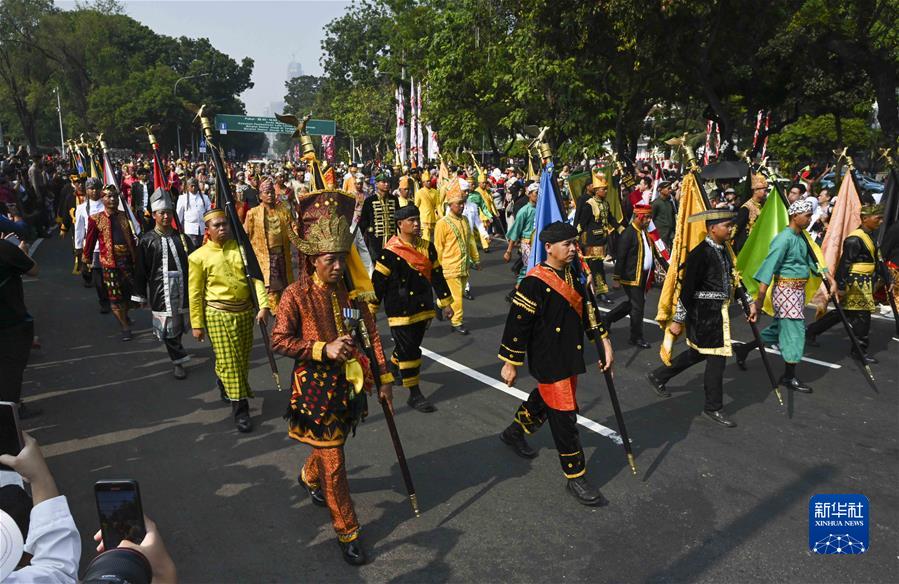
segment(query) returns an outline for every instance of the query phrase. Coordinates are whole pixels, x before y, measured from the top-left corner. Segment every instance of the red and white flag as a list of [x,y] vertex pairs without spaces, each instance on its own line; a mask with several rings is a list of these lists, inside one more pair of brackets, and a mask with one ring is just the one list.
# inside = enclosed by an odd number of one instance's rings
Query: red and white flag
[[415,114],[415,119],[414,123],[415,129],[415,148],[418,166],[422,166],[424,163],[424,140],[422,126],[422,120],[421,111],[422,107],[421,90],[421,84],[419,82],[415,91],[415,102],[414,106]]
[[396,91],[396,101],[395,105],[396,109],[396,128],[395,147],[396,163],[400,165],[404,164],[407,159],[406,126],[405,121],[404,95],[402,85],[398,85]]

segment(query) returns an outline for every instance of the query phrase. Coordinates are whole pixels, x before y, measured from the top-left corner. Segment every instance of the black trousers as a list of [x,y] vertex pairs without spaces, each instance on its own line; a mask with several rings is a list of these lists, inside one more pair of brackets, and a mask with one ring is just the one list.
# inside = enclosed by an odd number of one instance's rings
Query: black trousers
[[179,334],[177,337],[171,338],[167,338],[163,340],[164,345],[173,364],[180,364],[186,361],[189,356],[183,347],[182,342],[182,335]]
[[410,388],[419,385],[419,380],[422,354],[421,345],[430,320],[426,320],[408,325],[391,327],[391,334],[394,338],[395,346],[391,361],[398,366],[404,387]]
[[594,280],[594,288],[597,294],[605,294],[609,291],[606,279],[603,258],[592,258],[587,260],[588,267],[592,273]]
[[[871,313],[867,311],[851,310],[844,310],[847,320],[852,328],[853,332],[857,338],[860,346],[863,351],[867,351],[870,341],[869,337],[870,333]],[[837,311],[833,309],[820,319],[806,327],[806,335],[819,335],[841,322],[841,320]]]
[[31,349],[34,335],[34,321],[27,321],[0,330],[0,401],[20,402],[23,377],[23,373],[27,364]]
[[557,411],[546,405],[538,389],[534,389],[526,401],[522,402],[515,415],[514,421],[528,434],[534,434],[548,420],[561,465],[563,474],[570,479],[579,477],[585,474],[585,457],[581,446],[577,424],[577,411]]
[[696,349],[690,348],[676,356],[672,361],[671,367],[660,367],[653,371],[653,375],[662,383],[666,383],[681,372],[705,359],[706,365],[704,377],[705,403],[704,410],[709,411],[717,411],[723,408],[723,376],[727,358],[723,356],[701,354]]
[[623,285],[622,288],[625,292],[627,298],[616,306],[606,314],[604,321],[607,331],[611,324],[629,315],[630,317],[630,340],[634,341],[643,338],[643,321],[645,301],[645,289],[641,286],[631,286]]
[[104,308],[109,308],[110,304],[104,283],[103,282],[103,275],[102,268],[97,267],[90,270],[90,278],[97,294],[99,305]]

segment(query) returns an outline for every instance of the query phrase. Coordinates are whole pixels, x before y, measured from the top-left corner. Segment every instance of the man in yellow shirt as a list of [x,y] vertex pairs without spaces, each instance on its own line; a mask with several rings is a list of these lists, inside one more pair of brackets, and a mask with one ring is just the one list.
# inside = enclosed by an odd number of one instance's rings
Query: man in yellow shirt
[[468,221],[463,215],[465,200],[458,179],[454,179],[447,189],[446,197],[449,211],[446,216],[436,223],[433,242],[437,251],[440,263],[443,267],[444,275],[453,297],[452,307],[453,313],[451,320],[453,331],[466,336],[468,331],[463,324],[463,292],[468,280],[470,267],[480,270],[479,256],[476,243]]
[[432,241],[435,225],[438,219],[443,216],[443,201],[440,193],[437,187],[437,178],[435,174],[415,193],[415,206],[419,207],[421,222],[421,238],[428,241]]
[[[270,315],[268,299],[263,282],[254,279],[252,291],[246,277],[240,247],[232,237],[228,218],[222,209],[214,209],[203,215],[209,238],[207,242],[188,257],[188,288],[190,315],[194,338],[201,343],[208,334],[216,358],[215,367],[217,382],[223,400],[231,402],[233,418],[240,433],[252,431],[248,399],[253,396],[248,380],[250,351],[252,347],[254,322],[264,322]],[[253,293],[258,298],[259,310],[254,309]]]
[[407,174],[399,177],[399,186],[395,193],[399,200],[399,207],[401,208],[413,203],[412,192],[411,186],[412,182]]
[[292,259],[291,242],[295,246],[299,246],[299,238],[296,233],[296,225],[287,207],[276,199],[271,179],[265,179],[260,188],[260,199],[262,204],[249,210],[244,220],[244,227],[257,257],[262,271],[271,309],[276,312],[283,291],[294,279],[292,268]]

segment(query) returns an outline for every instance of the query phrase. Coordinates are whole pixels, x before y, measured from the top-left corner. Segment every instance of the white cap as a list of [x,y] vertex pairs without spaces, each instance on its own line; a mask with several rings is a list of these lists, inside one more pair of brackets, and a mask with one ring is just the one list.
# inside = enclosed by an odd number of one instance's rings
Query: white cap
[[4,580],[14,571],[20,560],[24,549],[24,543],[21,531],[13,518],[4,511],[0,510],[0,581]]
[[539,190],[539,185],[537,182],[532,182],[526,189],[526,193],[535,192]]
[[464,191],[469,189],[470,188],[470,184],[466,179],[460,178],[459,181],[459,185],[461,190]]

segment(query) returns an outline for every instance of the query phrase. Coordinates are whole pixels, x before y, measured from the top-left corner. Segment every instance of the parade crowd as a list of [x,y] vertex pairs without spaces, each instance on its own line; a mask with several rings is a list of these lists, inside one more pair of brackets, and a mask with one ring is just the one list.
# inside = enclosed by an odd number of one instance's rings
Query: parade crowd
[[[576,424],[578,376],[587,372],[584,338],[597,344],[602,371],[615,366],[609,330],[627,316],[630,345],[648,350],[644,318],[657,316],[645,301],[652,287],[661,287],[671,317],[659,318],[666,335],[663,362],[646,380],[659,399],[671,397],[665,384],[690,366],[705,361],[703,416],[723,428],[736,426],[723,404],[723,374],[729,356],[743,369],[760,342],[732,343],[730,319],[743,318],[754,325],[764,311],[773,318],[760,334],[761,344],[778,348],[783,364],[779,387],[807,394],[813,391],[797,369],[808,345],[841,320],[836,310],[820,310],[818,320],[807,324],[804,310],[821,280],[841,302],[855,339],[849,346],[852,356],[868,367],[878,361],[869,352],[872,314],[894,318],[889,299],[899,300],[899,225],[884,225],[883,191],[841,188],[848,168],[808,167],[786,180],[754,164],[742,175],[710,179],[668,160],[638,160],[627,168],[612,161],[582,160],[553,171],[547,159],[499,165],[443,162],[413,168],[367,162],[323,165],[308,147],[300,159],[257,163],[130,156],[124,159],[29,155],[23,148],[0,163],[0,401],[17,402],[21,420],[42,413],[22,399],[22,381],[29,355],[53,324],[32,320],[21,278],[38,274],[38,264],[27,252],[37,238],[62,237],[72,244],[72,283],[94,290],[99,314],[112,316],[121,342],[131,341],[134,310],[150,311],[153,334],[168,352],[174,380],[209,374],[239,433],[253,431],[249,358],[257,325],[273,351],[292,359],[291,396],[284,415],[290,437],[312,448],[296,478],[315,505],[328,508],[344,560],[356,566],[367,561],[347,479],[343,445],[368,413],[367,393],[394,409],[394,385],[401,386],[407,406],[425,414],[437,409],[421,390],[422,343],[434,318],[447,321],[454,334],[469,335],[479,324],[466,317],[465,306],[477,297],[482,254],[499,253],[509,268],[508,315],[498,352],[504,381],[512,385],[525,364],[538,385],[513,413],[499,436],[519,457],[536,457],[526,438],[548,421],[569,493],[582,505],[604,505],[606,500],[590,482]],[[0,460],[33,483],[32,500],[15,505],[19,527],[32,523],[24,547],[34,558],[8,581],[30,581],[26,569],[77,576],[80,545],[75,526],[32,437],[21,454]],[[174,581],[175,569],[154,526],[139,549],[149,558],[158,581]],[[752,230],[762,222],[766,203],[782,191],[785,222],[762,247]],[[189,366],[191,356],[182,343],[184,334],[211,344],[215,357],[214,373]],[[839,259],[830,270],[815,253],[840,221]],[[557,220],[541,223],[540,207],[548,197],[560,208]],[[762,249],[752,272],[739,274],[737,263],[757,249]],[[847,192],[853,193],[856,223],[845,229],[846,218]],[[554,173],[550,192],[541,186],[540,167]],[[674,356],[669,347],[681,335],[687,346]],[[378,334],[378,317],[389,325],[389,341]],[[44,513],[63,523],[47,528]]]

